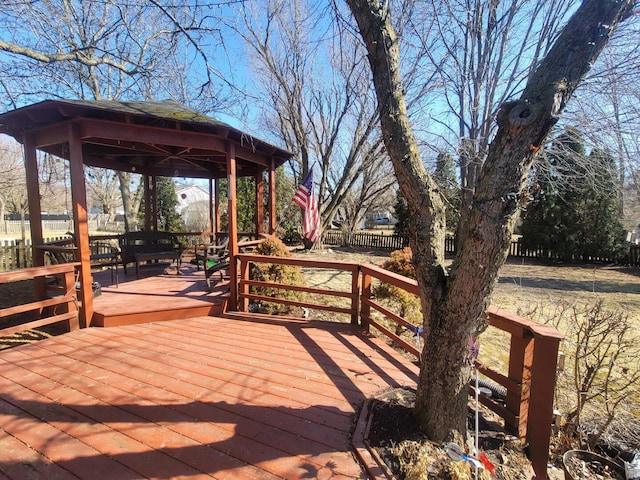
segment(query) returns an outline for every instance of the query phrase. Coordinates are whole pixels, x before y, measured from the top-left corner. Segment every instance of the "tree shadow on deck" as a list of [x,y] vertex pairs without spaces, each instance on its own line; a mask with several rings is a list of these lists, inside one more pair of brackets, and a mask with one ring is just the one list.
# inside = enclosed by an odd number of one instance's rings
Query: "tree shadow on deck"
[[[65,471],[82,478],[118,479],[149,478],[171,478],[202,474],[235,478],[329,478],[339,474],[358,479],[361,471],[350,455],[346,434],[314,423],[305,419],[325,415],[332,410],[337,414],[344,414],[330,406],[313,406],[302,410],[283,407],[271,407],[221,402],[195,402],[160,405],[121,404],[117,405],[81,405],[18,399],[3,393],[0,409],[8,433],[40,453],[37,457],[31,452],[28,461],[18,453],[19,459],[10,458],[17,448],[7,448],[12,440],[0,437],[4,452],[0,470],[11,477],[15,475],[25,478],[25,472],[41,472],[43,478],[67,478]],[[32,437],[37,429],[38,438]]]
[[[386,388],[413,380],[417,371],[350,325],[297,319],[249,317],[240,314],[185,322],[161,322],[125,330],[108,329],[74,332],[69,341],[20,349],[0,358],[2,364],[13,371],[0,378],[0,447],[5,453],[0,468],[7,476],[25,478],[33,473],[40,478],[89,478],[122,479],[146,477],[167,478],[204,474],[220,478],[364,478],[350,450],[349,433],[353,426],[353,414],[366,397]],[[281,333],[246,345],[259,354],[242,364],[216,341],[239,342],[273,323]],[[287,357],[287,348],[273,348],[281,338],[287,338],[295,355],[271,372],[268,358]],[[224,335],[228,328],[238,332],[229,339]]]

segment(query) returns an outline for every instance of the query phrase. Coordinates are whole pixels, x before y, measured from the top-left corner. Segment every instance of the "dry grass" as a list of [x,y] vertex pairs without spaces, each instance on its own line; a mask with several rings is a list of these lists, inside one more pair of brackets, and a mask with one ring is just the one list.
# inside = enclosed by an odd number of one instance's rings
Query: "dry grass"
[[561,303],[593,304],[597,299],[602,298],[606,306],[613,309],[620,309],[629,314],[629,318],[640,327],[640,268],[635,268],[604,265],[549,265],[520,261],[509,261],[500,272],[500,278],[494,293],[492,304],[500,308],[513,312],[525,312],[533,306],[547,305],[550,315],[554,305]]
[[[562,310],[566,310],[568,305],[575,306],[578,311],[601,301],[607,309],[623,313],[634,327],[636,332],[640,332],[640,269],[605,265],[562,265],[544,264],[531,261],[513,260],[507,262],[501,271],[500,277],[493,294],[492,305],[526,317],[531,313],[534,320],[542,322],[551,322],[559,317]],[[507,373],[509,335],[496,329],[490,328],[481,337],[480,360],[487,366],[503,374]],[[297,253],[302,258],[327,259],[381,265],[388,257],[388,252],[370,252],[339,248],[332,248],[319,252]],[[349,289],[350,279],[348,274],[316,270],[306,272],[307,282],[312,286],[331,288],[339,290]],[[637,402],[635,409],[623,406],[622,412],[624,417],[638,417]],[[564,334],[570,333],[570,327],[562,322],[556,326]],[[327,312],[311,312],[323,317],[330,316]],[[413,341],[409,332],[404,333],[408,341]],[[640,403],[639,393],[631,397]],[[571,359],[567,357],[566,362],[570,365]],[[617,362],[625,362],[620,357]]]
[[[603,297],[608,307],[624,309],[640,328],[640,268],[620,267],[604,265],[562,265],[544,264],[517,259],[508,261],[500,272],[500,277],[493,295],[492,304],[498,307],[514,313],[527,311],[533,305],[547,304],[551,306],[560,301],[573,301],[585,304],[592,303],[597,297]],[[357,249],[330,247],[322,251],[302,252],[293,252],[298,258],[332,260],[380,265],[388,258],[390,252],[355,250]],[[305,272],[309,286],[317,286],[340,289],[349,288],[349,275],[315,270],[311,272]]]

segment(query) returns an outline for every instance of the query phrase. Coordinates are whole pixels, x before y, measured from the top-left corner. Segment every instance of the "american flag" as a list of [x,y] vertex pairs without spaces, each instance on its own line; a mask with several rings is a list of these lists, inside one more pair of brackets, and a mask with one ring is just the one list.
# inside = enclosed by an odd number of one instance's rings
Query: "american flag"
[[313,167],[312,167],[295,193],[292,200],[304,210],[303,217],[303,232],[304,236],[314,243],[319,240],[321,228],[317,203],[314,193],[313,172]]

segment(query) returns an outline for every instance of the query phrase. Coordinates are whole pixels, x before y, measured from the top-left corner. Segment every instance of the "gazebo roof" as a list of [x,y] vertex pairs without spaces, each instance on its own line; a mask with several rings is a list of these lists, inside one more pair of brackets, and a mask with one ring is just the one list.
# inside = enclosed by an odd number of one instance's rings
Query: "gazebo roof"
[[0,133],[7,133],[23,144],[27,135],[33,135],[36,147],[41,150],[69,160],[68,138],[71,126],[75,124],[81,139],[84,165],[158,176],[196,178],[221,178],[226,176],[226,157],[230,145],[234,145],[238,176],[251,176],[267,169],[273,160],[276,167],[291,158],[293,154],[174,101],[141,102],[93,101],[75,100],[48,100],[0,114]]

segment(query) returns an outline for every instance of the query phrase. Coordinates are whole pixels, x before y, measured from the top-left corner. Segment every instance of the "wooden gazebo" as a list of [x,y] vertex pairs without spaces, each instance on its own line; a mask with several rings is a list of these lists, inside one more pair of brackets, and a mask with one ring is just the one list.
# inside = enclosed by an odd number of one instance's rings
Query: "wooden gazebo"
[[[84,165],[142,174],[144,178],[146,205],[155,206],[155,178],[159,176],[209,179],[209,193],[218,192],[217,181],[226,177],[228,181],[228,225],[231,279],[236,277],[236,265],[232,258],[238,253],[237,238],[236,178],[251,176],[256,178],[256,232],[264,233],[263,197],[264,193],[263,176],[265,171],[269,171],[269,234],[276,229],[275,196],[275,169],[291,158],[292,154],[174,101],[146,102],[84,101],[78,100],[49,100],[0,114],[0,132],[10,135],[24,145],[32,241],[35,246],[43,243],[37,159],[36,150],[47,152],[69,161],[75,237],[80,269],[81,325],[89,325],[93,312],[93,295],[91,282],[89,232],[87,220],[87,204]],[[219,231],[218,201],[211,202],[210,217],[212,231]],[[35,266],[44,265],[44,251],[36,248],[33,253]],[[237,285],[232,280],[229,308],[235,309]],[[147,209],[145,229],[155,229],[152,209]]]

